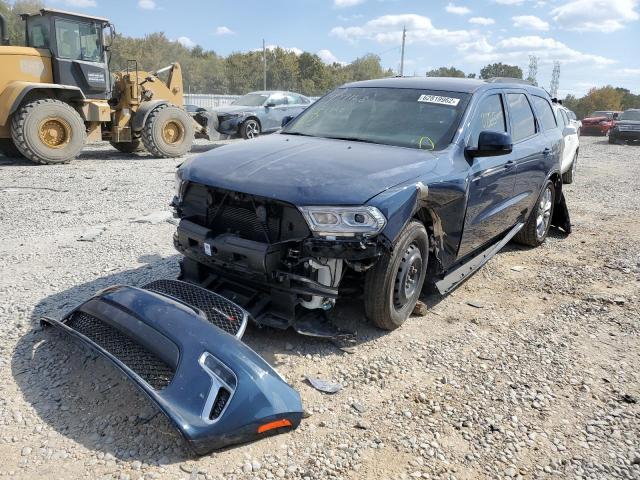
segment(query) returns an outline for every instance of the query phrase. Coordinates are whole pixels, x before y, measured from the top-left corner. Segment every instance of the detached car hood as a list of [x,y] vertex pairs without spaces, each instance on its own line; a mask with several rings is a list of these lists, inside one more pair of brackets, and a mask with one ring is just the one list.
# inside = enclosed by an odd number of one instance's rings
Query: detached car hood
[[276,134],[268,137],[226,145],[195,157],[181,167],[180,174],[184,180],[214,187],[282,200],[297,205],[360,205],[389,188],[428,172],[436,166],[437,156],[430,152],[422,150],[331,139]]

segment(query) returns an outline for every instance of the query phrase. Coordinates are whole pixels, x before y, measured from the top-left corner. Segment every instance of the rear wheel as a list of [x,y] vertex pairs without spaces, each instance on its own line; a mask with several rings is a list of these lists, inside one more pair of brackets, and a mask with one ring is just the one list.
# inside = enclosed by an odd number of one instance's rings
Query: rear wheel
[[57,99],[39,99],[21,106],[13,116],[11,124],[11,136],[16,147],[25,157],[34,162],[44,164],[56,164],[67,163],[78,155],[85,144],[86,136],[86,130],[84,122],[76,110],[69,105]]
[[110,142],[113,147],[119,151],[123,153],[132,153],[141,152],[145,150],[142,140],[138,138],[133,140],[130,142]]
[[428,238],[425,228],[420,222],[411,221],[402,231],[391,252],[381,256],[373,267],[367,271],[365,279],[365,292],[364,299],[366,316],[378,327],[387,330],[392,330],[401,326],[414,309],[422,289],[426,274],[428,255]]
[[0,152],[6,156],[12,158],[22,158],[23,156],[21,152],[16,148],[11,138],[2,138],[0,141]]
[[194,129],[191,117],[183,110],[175,106],[166,105],[162,105],[153,110],[149,115],[145,123],[142,133],[142,141],[146,149],[154,156],[166,158],[182,156],[189,152],[192,146],[194,137]]
[[530,246],[536,247],[542,244],[546,238],[550,227],[555,201],[555,189],[552,182],[548,180],[544,186],[535,205],[530,214],[526,224],[515,236],[514,240],[518,243]]
[[240,128],[240,132],[241,136],[245,139],[250,139],[257,138],[261,133],[261,127],[259,122],[255,119],[250,118],[243,123]]
[[571,167],[568,171],[562,174],[562,178],[563,184],[569,184],[573,183],[576,174],[577,168],[578,156],[578,152],[576,152],[573,159]]

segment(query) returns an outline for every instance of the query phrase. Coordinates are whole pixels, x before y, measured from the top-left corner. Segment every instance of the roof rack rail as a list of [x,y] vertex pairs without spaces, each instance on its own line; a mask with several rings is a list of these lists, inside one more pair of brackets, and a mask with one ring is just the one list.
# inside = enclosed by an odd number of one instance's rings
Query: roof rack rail
[[488,79],[486,79],[486,82],[491,83],[511,83],[524,84],[528,85],[535,86],[533,83],[527,80],[515,78],[505,77],[492,77]]

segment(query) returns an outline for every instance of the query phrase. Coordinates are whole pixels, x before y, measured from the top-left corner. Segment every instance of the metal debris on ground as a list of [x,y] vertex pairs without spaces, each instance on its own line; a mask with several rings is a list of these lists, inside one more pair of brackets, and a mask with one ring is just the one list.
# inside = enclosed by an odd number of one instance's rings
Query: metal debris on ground
[[310,384],[313,387],[317,390],[326,393],[332,394],[336,393],[342,389],[343,385],[340,383],[333,382],[315,377],[311,376],[306,376],[306,379]]

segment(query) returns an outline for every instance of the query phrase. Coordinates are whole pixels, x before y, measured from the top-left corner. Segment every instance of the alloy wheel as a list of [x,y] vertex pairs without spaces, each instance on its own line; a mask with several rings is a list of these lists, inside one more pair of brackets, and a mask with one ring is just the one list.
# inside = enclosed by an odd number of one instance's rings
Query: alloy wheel
[[542,195],[538,207],[536,222],[536,235],[538,240],[542,240],[547,232],[550,225],[553,202],[553,194],[550,186],[548,185]]

